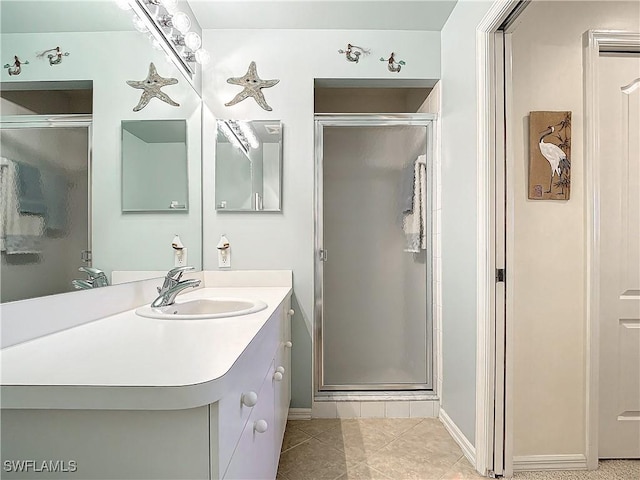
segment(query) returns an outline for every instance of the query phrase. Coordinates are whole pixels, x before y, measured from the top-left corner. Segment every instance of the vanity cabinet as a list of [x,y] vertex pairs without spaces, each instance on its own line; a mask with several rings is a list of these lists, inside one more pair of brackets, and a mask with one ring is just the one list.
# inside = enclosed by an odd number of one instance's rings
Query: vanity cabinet
[[266,480],[275,478],[289,409],[291,387],[290,376],[291,322],[290,297],[287,297],[280,308],[274,313],[269,322],[273,324],[260,343],[263,351],[272,353],[252,363],[265,366],[264,358],[269,358],[268,367],[259,387],[255,389],[255,374],[242,379],[238,382],[240,388],[236,388],[219,402],[218,413],[219,424],[218,433],[218,453],[220,478],[227,480]]
[[[67,478],[98,479],[149,479],[246,480],[275,479],[290,400],[290,375],[291,325],[290,290],[285,296],[271,297],[271,302],[278,305],[225,374],[209,383],[157,388],[145,386],[132,396],[117,397],[125,388],[104,388],[102,395],[120,398],[111,408],[80,408],[63,405],[33,408],[2,408],[2,478],[31,478],[46,479],[61,478],[61,469],[73,462],[76,474],[69,473]],[[42,461],[53,462],[59,470],[47,471],[42,469]],[[183,406],[162,404],[166,394]],[[26,459],[35,462],[25,470],[18,463]],[[140,400],[151,388],[153,393],[145,401]]]

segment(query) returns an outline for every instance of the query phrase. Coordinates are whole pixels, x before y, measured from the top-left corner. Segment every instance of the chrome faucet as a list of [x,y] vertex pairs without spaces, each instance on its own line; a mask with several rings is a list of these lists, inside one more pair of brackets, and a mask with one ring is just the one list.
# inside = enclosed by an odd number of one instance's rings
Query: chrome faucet
[[194,270],[194,267],[188,266],[181,266],[169,270],[165,277],[162,287],[158,287],[157,290],[159,295],[163,295],[165,293],[171,288],[177,285],[180,281],[184,272]]
[[75,279],[71,282],[75,289],[81,290],[82,289],[90,289],[94,288],[94,286],[90,281],[84,280]]
[[109,285],[107,277],[105,273],[97,268],[83,266],[78,268],[79,271],[87,274],[89,278],[86,280],[72,280],[72,285],[77,289],[88,289],[102,287]]
[[175,303],[176,296],[183,290],[187,288],[194,288],[199,286],[202,280],[192,279],[188,279],[183,281],[176,281],[176,283],[163,292],[159,292],[159,296],[152,302],[151,307],[155,308],[160,307],[169,306]]

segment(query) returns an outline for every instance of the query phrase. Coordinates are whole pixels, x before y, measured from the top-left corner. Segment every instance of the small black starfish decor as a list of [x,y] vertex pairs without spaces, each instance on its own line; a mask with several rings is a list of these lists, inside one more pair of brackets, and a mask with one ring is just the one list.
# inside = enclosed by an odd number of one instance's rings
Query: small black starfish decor
[[140,111],[147,106],[151,99],[155,97],[173,106],[179,106],[179,104],[174,101],[166,94],[160,90],[164,86],[177,84],[178,80],[174,78],[162,78],[157,72],[154,64],[150,63],[148,76],[145,80],[139,81],[128,81],[125,83],[134,88],[143,90],[139,103],[133,109],[134,112]]
[[249,97],[253,97],[260,107],[268,111],[272,111],[272,109],[267,103],[261,90],[261,89],[271,87],[279,83],[279,79],[267,80],[263,80],[258,77],[256,63],[252,61],[246,74],[242,77],[234,77],[227,79],[227,83],[244,87],[243,91],[236,95],[234,99],[227,103],[225,103],[225,106],[232,106],[244,100]]

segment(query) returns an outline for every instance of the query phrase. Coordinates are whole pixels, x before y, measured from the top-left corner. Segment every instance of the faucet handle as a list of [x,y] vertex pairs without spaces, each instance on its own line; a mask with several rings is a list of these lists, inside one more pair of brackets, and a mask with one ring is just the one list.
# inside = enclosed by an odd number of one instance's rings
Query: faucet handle
[[103,271],[96,268],[84,266],[78,267],[78,271],[85,273],[92,279],[99,276],[105,275]]
[[168,271],[167,276],[169,278],[171,278],[175,280],[180,280],[184,272],[187,271],[195,270],[195,268],[191,266],[179,266],[181,267],[176,267]]

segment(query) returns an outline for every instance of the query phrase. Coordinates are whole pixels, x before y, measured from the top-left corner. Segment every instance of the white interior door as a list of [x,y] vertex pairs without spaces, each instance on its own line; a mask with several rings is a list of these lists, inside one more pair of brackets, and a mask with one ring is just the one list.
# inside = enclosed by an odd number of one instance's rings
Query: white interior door
[[602,54],[599,60],[599,150],[598,154],[600,182],[600,356],[599,437],[598,446],[600,458],[640,458],[640,59],[638,55]]

